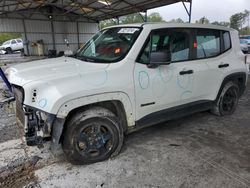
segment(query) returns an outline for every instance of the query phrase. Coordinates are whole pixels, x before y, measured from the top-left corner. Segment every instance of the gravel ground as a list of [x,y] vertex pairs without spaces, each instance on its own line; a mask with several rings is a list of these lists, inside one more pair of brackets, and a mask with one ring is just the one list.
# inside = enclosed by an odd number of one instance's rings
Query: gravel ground
[[[2,108],[0,108],[0,118],[1,116],[0,123],[0,143],[10,140],[16,139],[20,138],[20,131],[17,125],[16,120],[14,113],[14,104],[9,104],[11,105],[6,105]],[[3,93],[3,89],[4,85],[0,78],[0,100],[1,102],[4,98],[1,94]]]

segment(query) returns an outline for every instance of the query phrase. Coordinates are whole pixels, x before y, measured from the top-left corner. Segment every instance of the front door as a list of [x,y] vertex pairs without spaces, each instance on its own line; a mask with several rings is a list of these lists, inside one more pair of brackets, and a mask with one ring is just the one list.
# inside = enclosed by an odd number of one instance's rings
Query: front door
[[[205,64],[197,65],[195,61],[190,61],[191,50],[192,46],[192,35],[190,29],[164,29],[153,31],[144,46],[136,62],[134,73],[134,78],[136,101],[136,119],[139,120],[147,115],[154,113],[159,113],[168,108],[179,106],[188,103],[195,101],[194,84],[198,74],[207,68]],[[171,63],[167,62],[165,64],[154,67],[149,66],[151,52],[159,52],[164,51],[171,54]]]

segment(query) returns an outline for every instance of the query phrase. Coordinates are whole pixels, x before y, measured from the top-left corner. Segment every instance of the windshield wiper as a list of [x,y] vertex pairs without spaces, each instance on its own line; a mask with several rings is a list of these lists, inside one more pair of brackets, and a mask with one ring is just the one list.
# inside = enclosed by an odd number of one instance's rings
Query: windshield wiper
[[76,56],[78,55],[74,56],[78,59],[89,62],[95,62],[95,60],[84,56]]

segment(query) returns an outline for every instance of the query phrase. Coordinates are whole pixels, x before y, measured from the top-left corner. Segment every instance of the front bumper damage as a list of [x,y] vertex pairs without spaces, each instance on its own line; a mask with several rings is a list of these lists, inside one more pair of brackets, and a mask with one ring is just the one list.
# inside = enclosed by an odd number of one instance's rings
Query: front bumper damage
[[48,113],[30,106],[25,105],[23,104],[24,100],[24,89],[18,86],[13,86],[13,92],[15,97],[16,103],[16,115],[18,124],[22,127],[23,127],[24,133],[24,137],[28,146],[37,146],[42,145],[45,140],[51,140],[52,137],[52,148],[58,148],[58,147],[62,133],[65,120],[64,118],[60,118],[56,117],[56,115]]
[[48,114],[38,110],[31,108],[32,107],[23,106],[24,114],[24,125],[23,123],[24,131],[24,135],[27,145],[30,146],[40,145],[42,144],[44,139],[52,137],[51,136],[52,131],[52,126],[54,121],[56,117],[55,115]]
[[24,126],[23,124],[24,130],[24,135],[26,143],[29,146],[42,146],[45,140],[47,141],[50,140],[52,141],[51,148],[52,152],[56,154],[56,150],[60,147],[60,141],[63,130],[65,119],[56,117],[56,115],[50,114],[39,110],[34,108],[28,107],[24,105],[23,108],[25,117]]

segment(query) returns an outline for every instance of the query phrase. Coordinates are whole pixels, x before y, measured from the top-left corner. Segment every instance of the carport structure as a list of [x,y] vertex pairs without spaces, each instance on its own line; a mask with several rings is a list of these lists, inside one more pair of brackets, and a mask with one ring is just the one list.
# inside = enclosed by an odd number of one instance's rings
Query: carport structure
[[[45,52],[46,52],[50,49],[61,51],[65,50],[65,39],[69,40],[69,45],[70,49],[76,50],[89,39],[92,35],[98,31],[98,23],[103,20],[113,18],[118,18],[125,15],[138,12],[145,12],[149,9],[155,8],[180,2],[182,2],[189,17],[189,22],[191,19],[192,0],[140,0],[136,1],[130,0],[0,0],[0,32],[17,33],[22,33],[22,36],[25,42],[25,50],[26,54],[34,54],[33,43],[39,40],[43,40]],[[185,4],[189,3],[189,7]]]

